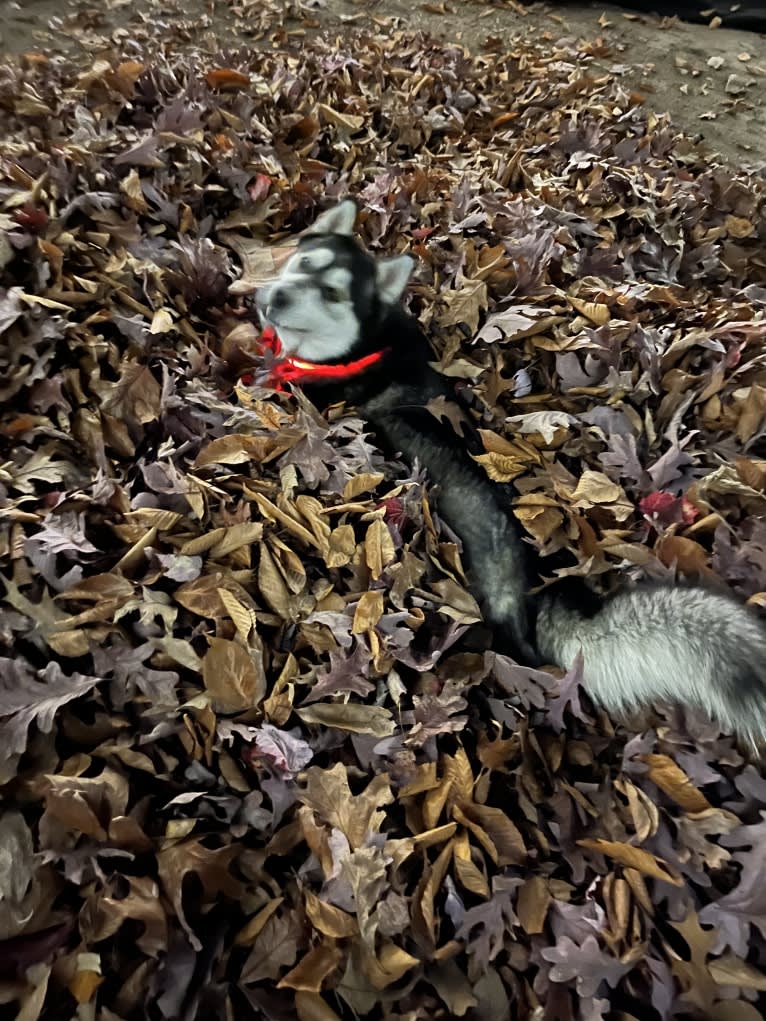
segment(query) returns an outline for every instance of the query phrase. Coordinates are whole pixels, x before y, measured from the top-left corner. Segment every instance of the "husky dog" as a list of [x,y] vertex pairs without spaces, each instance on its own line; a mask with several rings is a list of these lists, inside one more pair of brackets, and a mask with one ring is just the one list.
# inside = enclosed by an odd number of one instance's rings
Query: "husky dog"
[[623,715],[648,707],[653,701],[680,702],[703,710],[727,730],[757,747],[766,740],[766,624],[735,598],[696,587],[644,584],[602,599],[583,582],[572,579],[530,597],[530,590],[538,581],[539,560],[514,517],[504,489],[489,480],[450,425],[443,424],[425,407],[435,396],[452,396],[449,381],[429,366],[430,348],[416,321],[399,304],[415,263],[408,255],[375,260],[352,239],[357,207],[348,199],[321,215],[305,234],[275,282],[258,290],[255,303],[264,326],[276,331],[284,355],[308,369],[300,381],[308,396],[321,407],[342,400],[359,408],[386,448],[423,464],[438,487],[439,511],[462,540],[470,583],[488,622],[521,660],[533,665],[546,661],[567,668],[581,651],[587,690],[605,709]]

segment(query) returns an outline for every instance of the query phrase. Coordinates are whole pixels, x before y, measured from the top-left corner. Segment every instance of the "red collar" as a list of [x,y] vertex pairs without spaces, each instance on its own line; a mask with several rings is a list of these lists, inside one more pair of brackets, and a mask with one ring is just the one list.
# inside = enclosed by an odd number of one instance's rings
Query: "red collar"
[[278,360],[273,364],[268,380],[268,385],[279,391],[283,390],[283,384],[287,382],[298,383],[317,381],[331,382],[342,381],[359,375],[383,359],[390,349],[388,348],[372,353],[352,362],[340,364],[321,364],[293,357],[282,357],[282,346],[274,327],[267,326],[257,342],[260,346],[272,352]]

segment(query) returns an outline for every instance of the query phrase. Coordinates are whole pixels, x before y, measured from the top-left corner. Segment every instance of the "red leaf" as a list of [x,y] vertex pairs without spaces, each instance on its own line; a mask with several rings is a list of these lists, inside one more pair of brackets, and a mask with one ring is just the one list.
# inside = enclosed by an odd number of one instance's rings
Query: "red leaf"
[[251,83],[249,76],[240,72],[227,68],[216,68],[207,72],[205,76],[205,80],[209,87],[216,89],[247,86]]

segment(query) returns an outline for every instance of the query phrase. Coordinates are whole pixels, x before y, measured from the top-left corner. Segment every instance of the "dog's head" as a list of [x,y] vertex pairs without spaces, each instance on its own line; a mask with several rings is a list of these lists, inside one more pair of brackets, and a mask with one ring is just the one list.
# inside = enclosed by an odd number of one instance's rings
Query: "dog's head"
[[320,216],[300,240],[298,247],[274,282],[258,289],[256,303],[263,325],[276,329],[285,354],[320,363],[344,361],[368,351],[379,341],[379,328],[390,308],[399,302],[413,269],[414,260],[407,255],[377,260],[364,251],[352,237],[357,210],[353,200],[346,200]]

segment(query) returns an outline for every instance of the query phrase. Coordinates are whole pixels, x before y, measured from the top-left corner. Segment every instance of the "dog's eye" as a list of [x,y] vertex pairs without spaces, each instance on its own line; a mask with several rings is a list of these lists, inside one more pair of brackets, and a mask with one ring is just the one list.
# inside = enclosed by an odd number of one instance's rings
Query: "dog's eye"
[[336,303],[342,301],[342,293],[337,288],[330,286],[323,286],[321,293],[325,301],[332,303]]
[[306,271],[311,269],[311,259],[307,256],[305,256],[300,259],[298,268],[299,270]]

